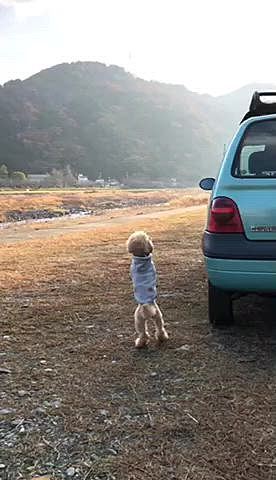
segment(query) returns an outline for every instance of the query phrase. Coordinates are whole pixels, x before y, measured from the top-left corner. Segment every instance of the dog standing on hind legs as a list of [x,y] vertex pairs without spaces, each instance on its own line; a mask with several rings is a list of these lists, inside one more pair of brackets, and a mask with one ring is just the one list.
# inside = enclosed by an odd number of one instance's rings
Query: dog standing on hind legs
[[164,326],[163,316],[161,311],[156,302],[157,294],[157,288],[156,284],[157,280],[156,268],[152,259],[153,245],[152,241],[146,233],[141,231],[137,231],[130,236],[127,242],[127,249],[129,253],[133,255],[131,266],[131,273],[134,289],[134,296],[138,304],[134,314],[135,324],[135,328],[137,335],[135,343],[136,348],[143,348],[148,344],[150,336],[148,330],[148,322],[151,318],[155,323],[156,333],[155,331],[156,340],[160,343],[168,340],[168,335]]

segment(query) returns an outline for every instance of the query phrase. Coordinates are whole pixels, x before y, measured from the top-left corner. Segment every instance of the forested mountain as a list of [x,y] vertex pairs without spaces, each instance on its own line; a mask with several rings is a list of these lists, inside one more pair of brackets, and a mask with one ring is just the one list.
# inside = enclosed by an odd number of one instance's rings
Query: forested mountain
[[69,164],[76,173],[80,172],[94,179],[101,173],[105,177],[123,178],[126,174],[144,176],[153,179],[176,177],[181,182],[194,183],[203,175],[215,174],[222,157],[223,147],[229,140],[236,122],[237,109],[233,112],[234,99],[227,103],[227,97],[214,98],[208,95],[199,95],[188,90],[183,86],[149,82],[135,77],[118,67],[92,62],[78,62],[70,64],[62,64],[43,71],[23,81],[10,81],[0,88],[0,164],[6,164],[9,170],[19,170],[29,173],[44,173]]

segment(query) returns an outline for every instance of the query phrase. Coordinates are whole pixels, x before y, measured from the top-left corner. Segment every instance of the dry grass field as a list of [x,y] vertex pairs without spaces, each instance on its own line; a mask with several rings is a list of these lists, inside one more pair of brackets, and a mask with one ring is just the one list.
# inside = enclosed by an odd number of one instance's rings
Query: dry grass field
[[[229,330],[211,331],[207,319],[206,282],[200,246],[206,211],[204,206],[154,215],[132,216],[127,222],[100,224],[95,228],[12,243],[7,242],[0,245],[1,268],[0,273],[1,329],[0,366],[0,478],[4,480],[27,480],[42,476],[46,479],[108,480],[272,480],[274,476],[275,440],[273,405],[275,386],[275,307],[272,300],[242,299],[235,306],[237,321],[235,326]],[[164,312],[170,341],[159,349],[153,342],[148,349],[139,352],[134,349],[133,309],[134,305],[129,274],[129,258],[125,250],[125,241],[130,232],[141,227],[152,235],[156,246],[155,259],[159,274],[159,302]]]
[[42,191],[27,191],[20,193],[20,191],[0,192],[0,223],[9,220],[10,215],[16,212],[20,214],[28,212],[33,212],[44,211],[55,214],[61,214],[71,209],[86,209],[91,210],[97,214],[104,210],[137,206],[161,204],[168,204],[172,203],[173,206],[185,206],[204,203],[207,201],[208,195],[199,191],[198,189],[162,190],[117,190],[111,189],[77,190],[65,190],[62,189],[53,191],[48,190]]

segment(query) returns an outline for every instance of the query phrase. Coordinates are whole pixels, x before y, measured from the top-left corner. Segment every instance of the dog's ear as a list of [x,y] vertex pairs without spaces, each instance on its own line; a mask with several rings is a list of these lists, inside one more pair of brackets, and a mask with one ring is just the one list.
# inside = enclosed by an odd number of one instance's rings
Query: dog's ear
[[130,236],[126,242],[126,248],[128,253],[132,253],[132,243],[131,238]]
[[127,247],[128,253],[133,254],[134,252],[135,247],[134,243],[135,243],[134,241],[130,241],[129,243],[128,241]]
[[135,248],[136,250],[136,245],[137,241],[134,234],[131,234],[126,243],[126,246],[128,253],[133,254],[134,254]]
[[147,250],[148,254],[152,253],[153,251],[153,243],[151,239],[149,238],[148,237],[147,244]]

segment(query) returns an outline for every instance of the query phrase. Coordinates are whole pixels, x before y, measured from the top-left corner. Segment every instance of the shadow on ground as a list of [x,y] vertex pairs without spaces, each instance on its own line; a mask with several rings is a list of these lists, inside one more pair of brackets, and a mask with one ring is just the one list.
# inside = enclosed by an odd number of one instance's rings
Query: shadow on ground
[[252,374],[254,370],[260,368],[272,376],[276,363],[276,302],[276,298],[261,297],[256,295],[250,295],[234,301],[234,312],[235,322],[234,326],[226,329],[213,329],[213,336],[222,348],[230,353],[240,362],[248,363],[248,369]]

